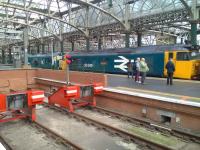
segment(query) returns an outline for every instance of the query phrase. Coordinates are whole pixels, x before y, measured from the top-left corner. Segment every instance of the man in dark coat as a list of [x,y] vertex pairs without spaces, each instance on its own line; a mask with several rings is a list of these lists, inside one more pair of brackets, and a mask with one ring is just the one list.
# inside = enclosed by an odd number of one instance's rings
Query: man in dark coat
[[170,85],[168,84],[172,85],[173,83],[173,76],[175,69],[175,68],[172,58],[170,58],[170,59],[167,63],[165,67],[167,70],[167,85]]

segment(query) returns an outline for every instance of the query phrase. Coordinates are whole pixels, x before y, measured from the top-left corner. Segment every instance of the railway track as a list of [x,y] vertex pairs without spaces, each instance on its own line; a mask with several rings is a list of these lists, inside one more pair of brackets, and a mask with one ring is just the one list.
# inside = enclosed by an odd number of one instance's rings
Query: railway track
[[[24,125],[29,125],[34,128],[35,128],[37,132],[45,134],[47,137],[48,138],[53,139],[53,141],[56,141],[54,142],[60,145],[61,144],[65,147],[67,147],[64,149],[71,150],[82,150],[82,148],[68,140],[57,133],[53,131],[48,128],[37,122],[32,122],[25,120],[23,121],[27,124]],[[6,139],[2,138],[4,137],[0,135],[0,142],[2,142],[2,143],[6,148],[6,150],[14,150],[17,148],[15,147],[14,147],[7,142]]]
[[171,135],[176,137],[182,140],[184,140],[186,141],[200,143],[200,137],[196,135],[186,132],[177,129],[169,128],[169,127],[158,124],[150,123],[152,122],[147,121],[137,118],[132,117],[115,112],[98,107],[89,107],[90,110],[95,111],[102,114],[108,115],[114,118],[125,121],[129,123],[131,123],[137,126],[140,126],[148,129],[148,130],[161,132],[162,134],[167,135]]
[[[149,121],[145,121],[145,120],[133,117],[132,117],[122,114],[112,111],[108,110],[98,107],[89,107],[90,110],[95,111],[102,114],[108,115],[114,118],[122,120],[133,124],[134,125],[146,128],[147,129],[153,131],[157,131],[165,135],[170,135],[186,141],[200,143],[200,137],[191,133],[187,132],[184,131],[179,129],[171,128],[167,126],[162,125],[164,124],[153,123]],[[47,97],[49,95],[51,94],[46,92]]]
[[41,132],[41,130],[46,134],[51,137],[55,139],[58,144],[58,142],[66,146],[68,148],[66,149],[73,150],[82,150],[82,148],[77,145],[78,144],[73,143],[60,135],[57,133],[53,131],[48,128],[37,122],[33,122],[32,125],[33,126],[40,130]]
[[85,116],[75,112],[74,113],[70,113],[64,108],[63,108],[56,106],[49,105],[46,103],[44,103],[43,106],[48,108],[53,109],[57,111],[65,114],[72,118],[76,119],[77,120],[85,123],[85,124],[93,126],[100,130],[102,130],[110,134],[110,135],[119,137],[123,139],[128,142],[134,143],[140,146],[138,147],[145,150],[171,150],[171,148],[161,144],[155,143],[157,142],[150,141],[137,135],[135,135],[126,131],[120,129],[104,123],[98,121],[93,119],[91,119]]

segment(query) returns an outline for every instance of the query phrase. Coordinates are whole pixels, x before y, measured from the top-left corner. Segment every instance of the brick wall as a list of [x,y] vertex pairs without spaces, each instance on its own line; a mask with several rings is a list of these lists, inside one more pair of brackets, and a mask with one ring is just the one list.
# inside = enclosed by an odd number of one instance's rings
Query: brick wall
[[137,97],[134,96],[115,93],[104,91],[103,95],[96,96],[97,106],[101,107],[105,109],[112,110],[123,114],[127,114],[131,116],[144,117],[144,119],[149,119],[156,122],[161,123],[162,119],[161,120],[161,115],[167,116],[171,115],[171,121],[170,125],[176,128],[179,128],[190,129],[195,132],[200,130],[200,110],[199,108],[185,105],[181,105],[173,103],[167,102],[158,101],[154,100]]
[[[107,83],[107,76],[103,74],[99,73],[84,72],[80,72],[72,71],[70,73],[70,82],[81,84],[88,84],[96,82],[100,82],[104,84],[106,87]],[[36,72],[36,76],[40,78],[44,78],[57,80],[62,81],[66,81],[66,72],[62,70],[56,70],[42,69],[38,69]]]
[[20,90],[24,90],[28,88],[30,86],[35,84],[35,81],[33,77],[37,75],[35,74],[35,70],[30,70],[22,69],[18,70],[18,69],[16,70],[1,70],[0,73],[0,92],[9,92],[11,90],[16,90],[14,91]]

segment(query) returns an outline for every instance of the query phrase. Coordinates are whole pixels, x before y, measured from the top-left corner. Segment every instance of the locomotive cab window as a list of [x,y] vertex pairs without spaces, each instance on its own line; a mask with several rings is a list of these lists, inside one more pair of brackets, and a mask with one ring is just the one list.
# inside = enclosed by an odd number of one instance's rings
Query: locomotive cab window
[[177,60],[183,61],[190,60],[190,56],[188,52],[178,52],[177,55]]
[[169,53],[168,58],[171,59],[172,58],[173,60],[173,53]]

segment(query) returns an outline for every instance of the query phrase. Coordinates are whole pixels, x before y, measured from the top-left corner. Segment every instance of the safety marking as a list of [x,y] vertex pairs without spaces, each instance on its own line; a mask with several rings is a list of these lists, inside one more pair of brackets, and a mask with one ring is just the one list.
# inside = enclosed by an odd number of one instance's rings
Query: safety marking
[[160,92],[148,90],[139,89],[124,87],[117,87],[117,88],[126,90],[124,89],[126,89],[130,91],[135,91],[139,92],[148,93],[162,95],[175,97],[179,98],[183,100],[196,100],[200,101],[200,98],[196,97],[193,97],[182,95],[173,94]]
[[0,150],[6,150],[6,149],[0,142]]
[[[177,82],[188,83],[200,84],[200,81],[196,81],[195,79],[195,81],[191,80],[184,79],[186,80],[182,79],[172,79]],[[158,80],[165,81],[166,79],[167,78],[162,78],[150,77],[146,77],[146,79]],[[108,74],[106,75],[119,77],[127,78],[127,75],[113,74]]]
[[44,98],[45,97],[44,94],[40,94],[42,95],[34,95],[33,94],[32,99]]
[[134,96],[138,97],[142,97],[146,99],[152,99],[160,101],[162,101],[166,102],[179,104],[192,106],[200,108],[200,103],[198,102],[189,101],[185,101],[178,99],[167,97],[160,96],[156,95],[149,94],[133,91],[121,90],[116,88],[106,87],[108,88],[104,88],[104,91],[112,92],[121,94]]
[[94,87],[95,90],[98,90],[103,89],[103,86],[98,86],[100,87]]
[[65,92],[68,94],[77,93],[77,90],[70,90]]

